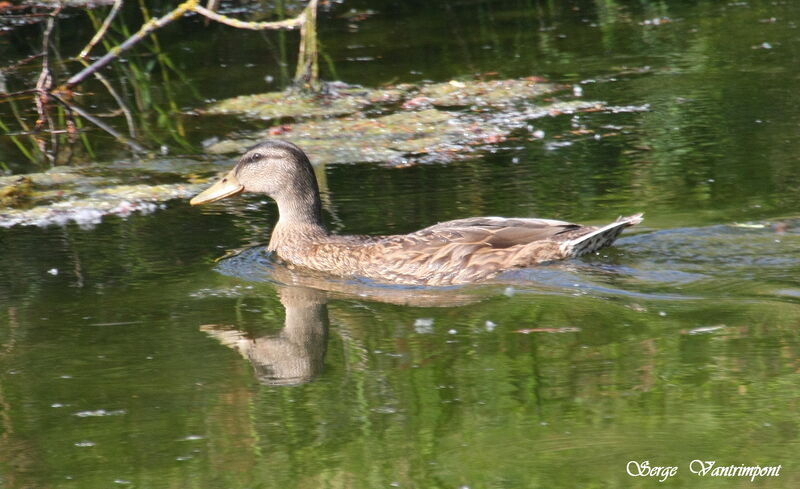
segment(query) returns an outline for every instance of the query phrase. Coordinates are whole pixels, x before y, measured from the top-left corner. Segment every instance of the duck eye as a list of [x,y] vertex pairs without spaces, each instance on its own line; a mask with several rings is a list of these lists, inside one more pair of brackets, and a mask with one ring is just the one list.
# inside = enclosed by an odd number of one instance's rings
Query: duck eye
[[263,157],[261,153],[255,153],[251,155],[249,159],[250,162],[254,162],[262,158]]

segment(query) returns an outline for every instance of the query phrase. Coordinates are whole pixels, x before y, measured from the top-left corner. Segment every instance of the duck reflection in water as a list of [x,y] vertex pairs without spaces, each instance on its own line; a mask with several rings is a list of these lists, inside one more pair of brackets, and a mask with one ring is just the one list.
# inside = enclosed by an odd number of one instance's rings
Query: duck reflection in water
[[265,335],[254,338],[233,326],[204,325],[201,329],[221,343],[236,350],[253,365],[259,381],[268,385],[294,385],[311,381],[322,372],[328,334],[329,318],[327,303],[329,298],[350,301],[369,301],[415,307],[454,307],[474,303],[496,294],[496,289],[475,287],[470,289],[391,286],[379,286],[370,282],[336,279],[324,274],[315,275],[307,271],[299,272],[275,257],[261,246],[254,246],[232,252],[218,261],[217,270],[223,275],[253,284],[263,284],[265,288],[255,287],[270,295],[276,289],[281,303],[285,310],[285,325],[278,335]]
[[254,338],[249,337],[246,333],[233,328],[210,325],[200,326],[202,330],[225,345],[236,350],[253,365],[257,377],[260,382],[267,385],[293,385],[305,383],[316,377],[323,369],[329,324],[326,292],[304,287],[282,286],[278,290],[281,303],[285,309],[285,326],[277,335],[267,335]]

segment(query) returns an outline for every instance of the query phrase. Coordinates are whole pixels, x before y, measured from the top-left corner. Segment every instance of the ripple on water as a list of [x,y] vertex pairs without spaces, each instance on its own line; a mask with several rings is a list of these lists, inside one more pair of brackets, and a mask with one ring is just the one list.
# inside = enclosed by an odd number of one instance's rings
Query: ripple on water
[[800,235],[787,233],[777,233],[769,226],[755,228],[723,225],[698,228],[679,228],[634,236],[620,241],[620,245],[625,249],[627,258],[634,260],[628,271],[632,282],[644,287],[658,288],[660,282],[690,293],[700,293],[705,296],[715,296],[721,294],[732,296],[770,295],[776,297],[792,297],[784,291],[797,290],[800,267]]
[[[694,300],[710,297],[736,297],[771,296],[783,300],[800,297],[800,239],[798,233],[778,233],[770,226],[715,225],[706,227],[672,229],[624,237],[601,255],[525,269],[512,270],[502,275],[492,283],[514,284],[514,293],[622,296],[651,300]],[[220,273],[253,282],[296,283],[298,275],[277,261],[261,246],[247,249],[220,262],[216,268]],[[392,286],[318,276],[311,278],[311,286],[335,291],[357,289],[355,295],[369,298],[376,295],[398,294],[415,295],[431,294],[437,297],[462,295],[470,288],[455,288],[448,293],[435,288]]]

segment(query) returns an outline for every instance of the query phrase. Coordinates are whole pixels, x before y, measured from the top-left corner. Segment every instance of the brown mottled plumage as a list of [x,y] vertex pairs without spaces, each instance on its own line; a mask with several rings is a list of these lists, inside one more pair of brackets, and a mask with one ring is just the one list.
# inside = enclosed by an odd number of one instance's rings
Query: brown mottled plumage
[[329,233],[322,222],[319,192],[313,169],[305,153],[295,145],[284,141],[268,140],[250,149],[224,178],[191,200],[193,205],[211,202],[245,191],[267,194],[277,202],[280,216],[272,234],[268,248],[290,264],[345,277],[366,277],[385,282],[439,286],[474,282],[490,278],[505,270],[582,255],[610,245],[624,228],[642,222],[641,214],[626,217],[604,227],[588,227],[561,221],[531,218],[478,217],[443,222],[407,235],[377,236],[342,236]]

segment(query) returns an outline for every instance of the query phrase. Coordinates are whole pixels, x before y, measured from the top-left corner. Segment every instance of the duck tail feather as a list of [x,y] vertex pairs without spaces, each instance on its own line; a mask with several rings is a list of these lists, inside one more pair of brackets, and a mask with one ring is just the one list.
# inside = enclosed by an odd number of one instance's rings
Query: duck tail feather
[[593,252],[610,245],[617,239],[623,229],[643,222],[643,214],[639,213],[625,217],[620,217],[614,222],[579,237],[566,241],[561,244],[561,250],[565,257],[576,257]]

